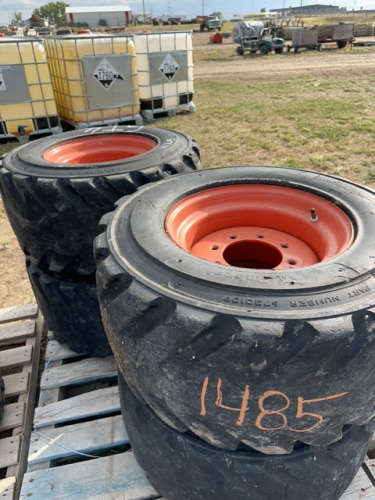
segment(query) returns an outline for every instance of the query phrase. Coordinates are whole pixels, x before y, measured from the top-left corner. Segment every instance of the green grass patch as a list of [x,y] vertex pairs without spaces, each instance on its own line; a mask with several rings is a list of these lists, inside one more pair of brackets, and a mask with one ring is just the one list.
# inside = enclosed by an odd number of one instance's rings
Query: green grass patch
[[18,142],[9,142],[11,143],[1,144],[0,145],[0,156],[1,156],[9,152],[15,148],[16,147],[20,145],[20,143]]

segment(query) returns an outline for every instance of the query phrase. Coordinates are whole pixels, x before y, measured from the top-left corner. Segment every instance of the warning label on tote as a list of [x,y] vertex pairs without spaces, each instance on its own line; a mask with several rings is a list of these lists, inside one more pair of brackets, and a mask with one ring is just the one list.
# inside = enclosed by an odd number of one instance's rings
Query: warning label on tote
[[0,68],[0,91],[5,90],[6,90],[6,87],[2,71],[2,68]]
[[172,80],[179,69],[180,67],[178,63],[175,60],[170,54],[167,54],[161,65],[159,66],[159,70],[165,77],[168,81],[172,81]]
[[102,86],[105,90],[109,89],[115,80],[125,80],[123,76],[112,66],[108,60],[104,58],[96,68],[93,73],[93,77],[97,79],[97,80]]

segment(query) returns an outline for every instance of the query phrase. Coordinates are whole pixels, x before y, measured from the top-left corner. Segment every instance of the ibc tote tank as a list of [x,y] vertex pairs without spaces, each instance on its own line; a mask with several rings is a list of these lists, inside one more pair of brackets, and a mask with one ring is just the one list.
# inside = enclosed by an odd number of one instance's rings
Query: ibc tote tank
[[183,109],[192,112],[196,111],[193,101],[193,55],[192,34],[191,30],[182,32],[161,32],[139,33],[135,34],[135,42],[137,62],[139,93],[142,114],[145,120],[152,120],[156,114],[167,111],[171,114],[176,111]]
[[45,39],[46,49],[60,118],[75,128],[113,124],[119,124],[134,123],[138,125],[142,124],[140,112],[134,43],[133,35],[92,35],[70,35],[63,37],[49,37]]
[[0,142],[5,142],[10,139],[24,141],[43,137],[61,132],[55,100],[45,50],[41,42],[31,38],[0,37]]

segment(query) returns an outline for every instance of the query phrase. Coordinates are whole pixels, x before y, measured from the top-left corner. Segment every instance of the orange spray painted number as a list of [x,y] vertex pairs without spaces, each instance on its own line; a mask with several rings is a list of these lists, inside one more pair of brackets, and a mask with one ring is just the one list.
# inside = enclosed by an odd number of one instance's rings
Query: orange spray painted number
[[[294,429],[288,426],[288,420],[284,412],[290,407],[291,401],[285,393],[277,391],[265,391],[258,399],[257,404],[260,411],[256,419],[254,424],[259,430],[270,431],[280,430],[286,428],[291,431],[301,433],[310,432],[322,424],[324,418],[322,415],[311,413],[305,411],[305,405],[338,399],[348,394],[348,392],[309,400],[306,400],[302,397],[297,397],[297,408],[295,418],[302,419],[305,417],[310,417],[316,419],[316,423],[308,428],[302,429]],[[222,380],[219,378],[216,385],[216,397],[215,406],[222,409],[239,413],[238,419],[235,425],[242,426],[245,419],[246,413],[249,409],[248,403],[250,396],[249,386],[246,384],[241,400],[241,404],[239,408],[223,405]],[[203,383],[200,397],[201,409],[201,416],[206,416],[206,395],[210,379],[206,377]],[[267,409],[267,400],[273,397],[278,397],[284,399],[284,403],[279,409],[275,410]],[[280,420],[280,425],[276,427],[265,427],[262,420],[268,415],[276,415]]]

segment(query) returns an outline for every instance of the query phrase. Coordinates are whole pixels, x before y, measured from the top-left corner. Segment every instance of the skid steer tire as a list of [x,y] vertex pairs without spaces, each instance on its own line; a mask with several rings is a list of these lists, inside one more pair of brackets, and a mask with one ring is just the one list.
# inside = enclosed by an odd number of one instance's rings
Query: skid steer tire
[[66,280],[45,271],[31,262],[30,258],[26,258],[26,267],[31,284],[38,304],[45,319],[48,329],[52,331],[55,338],[59,343],[67,345],[70,349],[78,353],[87,354],[94,357],[104,357],[112,353],[101,321],[96,286],[95,282],[75,281]]
[[239,451],[230,451],[216,448],[204,442],[191,434],[181,433],[168,426],[157,417],[147,405],[142,405],[129,388],[120,373],[119,378],[119,395],[124,422],[135,457],[141,467],[146,473],[148,480],[158,493],[169,500],[217,500],[222,499],[241,500],[245,499],[254,500],[301,500],[337,500],[344,493],[356,474],[364,458],[374,427],[374,421],[364,426],[351,426],[345,430],[342,440],[329,446],[321,447],[303,446],[286,455],[265,455],[244,446]]
[[[95,246],[98,290],[103,322],[120,369],[132,389],[169,425],[180,431],[190,430],[213,445],[234,450],[242,442],[264,453],[290,453],[297,441],[316,446],[328,445],[340,439],[344,425],[362,425],[375,415],[374,371],[375,345],[375,248],[375,192],[345,180],[313,172],[270,167],[231,167],[192,173],[142,188],[138,193],[120,201],[116,211],[103,217]],[[287,243],[292,235],[314,248],[315,263],[295,267],[299,258],[288,255],[295,243]],[[232,250],[249,243],[253,254],[257,246],[260,266],[235,256]],[[203,242],[208,237],[208,257],[196,255],[178,240],[182,236],[192,247],[196,240]],[[278,243],[268,243],[272,228],[282,234]],[[225,242],[216,244],[214,231],[223,231]],[[251,236],[237,236],[242,226],[255,233]],[[281,256],[281,269],[272,260]],[[325,246],[330,240],[335,249]]]
[[35,264],[66,277],[74,277],[78,275],[92,275],[95,271],[92,249],[93,238],[97,235],[97,226],[102,215],[112,210],[114,202],[123,196],[132,193],[145,184],[161,180],[172,175],[200,168],[199,148],[193,139],[179,132],[154,128],[129,126],[125,127],[102,127],[70,132],[49,137],[18,147],[3,158],[0,170],[0,189],[8,219],[23,251]]

